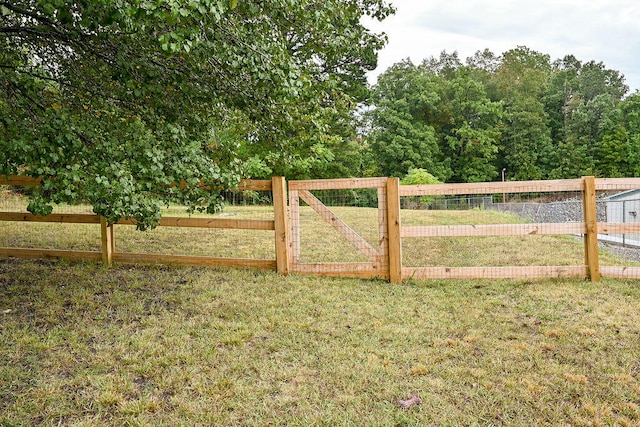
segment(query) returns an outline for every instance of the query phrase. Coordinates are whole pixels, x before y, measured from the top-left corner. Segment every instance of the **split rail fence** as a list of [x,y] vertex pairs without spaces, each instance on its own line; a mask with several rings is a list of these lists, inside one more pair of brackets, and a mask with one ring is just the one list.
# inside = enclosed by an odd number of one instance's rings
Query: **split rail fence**
[[[0,212],[0,221],[40,222],[74,224],[94,224],[100,226],[101,244],[101,251],[58,250],[29,248],[0,247],[0,257],[9,257],[39,259],[66,259],[92,261],[101,261],[110,266],[113,262],[128,263],[156,263],[197,266],[243,268],[275,270],[282,274],[288,274],[286,217],[286,181],[281,177],[273,177],[273,180],[243,180],[238,187],[243,191],[272,191],[274,206],[273,219],[198,218],[193,217],[162,217],[158,227],[198,228],[205,229],[257,230],[273,230],[276,259],[261,259],[137,253],[116,251],[115,225],[136,225],[133,220],[124,219],[114,224],[108,224],[104,217],[88,213],[69,213],[40,216],[22,212]],[[39,185],[39,180],[28,177],[15,176],[0,180],[0,185],[21,186],[19,187]]]
[[[379,277],[397,284],[404,279],[483,278],[533,278],[582,277],[597,281],[603,276],[614,278],[640,278],[640,266],[600,266],[598,234],[640,234],[640,224],[603,222],[598,220],[596,208],[596,192],[611,192],[640,189],[640,178],[598,179],[591,177],[569,180],[472,183],[466,184],[400,185],[398,178],[375,178],[293,181],[287,183],[283,177],[275,177],[271,180],[245,180],[240,187],[244,190],[271,191],[273,196],[273,219],[246,219],[163,217],[159,227],[224,228],[238,230],[269,230],[274,232],[275,259],[259,259],[131,253],[117,251],[113,225],[132,225],[133,221],[123,220],[115,224],[108,224],[105,219],[93,214],[53,214],[43,217],[21,212],[0,212],[0,221],[48,222],[99,225],[101,232],[101,252],[5,247],[0,247],[0,257],[43,258],[58,258],[127,263],[161,263],[185,265],[272,269],[284,275],[291,273],[369,278]],[[580,236],[584,241],[584,260],[571,265],[481,266],[408,266],[403,259],[403,240],[472,237],[540,236],[561,235]],[[402,198],[428,198],[461,195],[487,195],[504,200],[505,194],[515,195],[522,193],[541,195],[562,192],[581,194],[582,218],[578,222],[427,225],[403,225],[403,218],[409,217],[409,211],[400,208]],[[312,216],[320,224],[335,233],[363,259],[356,261],[315,261],[305,256],[305,221]],[[370,222],[364,230],[353,226],[340,210],[322,200],[321,193],[348,191],[368,191],[376,197],[365,209],[370,215]],[[0,185],[26,186],[37,185],[40,181],[25,177],[0,178]]]

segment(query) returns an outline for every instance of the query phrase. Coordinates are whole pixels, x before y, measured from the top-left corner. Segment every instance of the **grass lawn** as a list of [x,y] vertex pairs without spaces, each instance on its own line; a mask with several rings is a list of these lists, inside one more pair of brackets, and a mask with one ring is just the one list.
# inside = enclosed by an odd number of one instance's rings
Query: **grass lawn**
[[[338,426],[441,425],[639,425],[640,417],[640,289],[638,281],[605,280],[597,284],[578,280],[542,281],[410,281],[398,286],[383,282],[294,276],[280,277],[270,272],[120,265],[109,269],[90,263],[1,260],[0,265],[0,426],[46,425],[107,426],[314,425]],[[416,394],[423,403],[403,410],[396,402]]]
[[[640,281],[607,280],[595,284],[579,280],[406,281],[402,286],[375,281],[294,276],[282,277],[270,272],[120,265],[110,268],[90,263],[8,260],[0,260],[0,426],[129,426],[292,425],[296,426],[547,425],[640,425]],[[518,236],[513,237],[405,239],[402,258],[406,266],[447,265],[578,265],[584,262],[582,241],[572,236]],[[274,258],[273,232],[160,228],[144,235],[127,226],[116,226],[116,249],[120,251],[265,258]],[[7,223],[0,224],[0,246],[100,250],[98,226]],[[313,261],[358,261],[363,255],[342,240],[309,207],[301,210],[303,258]],[[522,222],[518,217],[488,211],[457,212],[402,211],[404,225],[507,223]],[[377,209],[332,208],[374,246],[378,244]],[[272,217],[271,208],[229,207],[223,216],[264,219]],[[423,403],[402,409],[397,402],[418,395]],[[602,252],[602,265],[631,264]]]

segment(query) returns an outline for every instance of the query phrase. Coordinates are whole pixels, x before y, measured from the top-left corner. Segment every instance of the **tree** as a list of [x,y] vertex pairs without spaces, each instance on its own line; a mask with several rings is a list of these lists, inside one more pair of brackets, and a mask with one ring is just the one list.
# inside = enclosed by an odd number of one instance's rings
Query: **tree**
[[555,152],[555,166],[549,175],[554,178],[572,178],[576,176],[590,174],[601,176],[619,176],[629,174],[634,169],[629,162],[636,162],[636,158],[630,145],[630,136],[624,127],[622,113],[618,105],[628,89],[621,74],[617,71],[606,69],[601,62],[590,61],[584,64],[571,55],[567,55],[563,59],[554,62],[551,81],[545,98],[546,108],[549,115],[552,135],[557,144]]
[[378,82],[373,91],[373,101],[376,107],[370,113],[372,130],[368,136],[370,143],[370,150],[377,166],[377,174],[386,176],[401,177],[407,174],[410,169],[421,168],[429,170],[440,179],[446,179],[450,174],[448,164],[442,161],[441,153],[432,124],[439,98],[437,91],[437,84],[430,73],[406,60],[393,66],[380,76]]
[[442,137],[442,151],[445,157],[451,159],[452,176],[451,180],[457,182],[472,182],[491,181],[499,175],[496,169],[496,156],[498,152],[501,135],[500,129],[503,112],[503,105],[500,101],[494,102],[489,99],[482,84],[472,79],[472,72],[470,68],[461,66],[453,73],[449,72],[450,80],[445,81],[442,87],[443,93],[441,97],[442,101],[440,105],[440,119],[436,126]]
[[[410,185],[433,184],[438,184],[443,183],[426,170],[421,168],[413,168],[408,171],[406,176],[401,179],[400,183],[403,185]],[[434,198],[433,196],[420,196],[419,199],[421,204],[426,205],[430,203]]]
[[488,49],[481,51],[476,51],[474,55],[466,59],[466,65],[469,69],[473,80],[482,84],[490,100],[495,101],[500,100],[498,93],[496,82],[493,78],[499,67],[501,62],[501,58]]
[[470,68],[461,65],[456,54],[442,52],[439,59],[429,58],[417,67],[409,61],[396,64],[379,77],[373,97],[376,107],[371,114],[373,130],[370,134],[370,147],[382,174],[401,177],[407,174],[410,169],[422,168],[431,171],[438,179],[468,182],[490,180],[497,176],[495,163],[500,135],[499,126],[502,113],[502,103],[489,100],[483,85],[472,78],[474,74]]
[[544,98],[545,110],[549,118],[549,124],[552,140],[557,144],[565,140],[566,134],[566,129],[570,116],[571,111],[576,104],[580,102],[579,77],[580,71],[582,67],[582,63],[572,55],[566,55],[566,56],[553,62],[551,76],[548,88]]
[[637,93],[622,100],[614,110],[608,112],[606,118],[601,125],[602,133],[598,147],[596,166],[601,175],[608,177],[634,177],[640,175],[640,95]]
[[[44,178],[28,206],[33,213],[45,214],[51,211],[51,203],[90,202],[95,212],[114,222],[123,217],[135,217],[141,229],[158,223],[160,206],[175,201],[210,210],[219,208],[218,185],[233,185],[240,176],[235,154],[241,145],[259,144],[286,159],[295,157],[302,141],[316,147],[328,138],[332,119],[344,115],[367,96],[365,72],[375,67],[377,51],[383,46],[384,37],[370,32],[359,23],[363,14],[382,20],[394,10],[383,0],[284,1],[202,0],[195,1],[157,0],[0,0],[0,175],[22,174]],[[230,115],[240,125],[236,132],[223,129]],[[313,159],[314,152],[310,148],[299,156]],[[208,192],[200,189],[201,182],[210,186]]]
[[401,184],[406,185],[431,184],[438,184],[443,183],[426,170],[422,168],[413,168],[409,170],[406,176],[401,179]]
[[421,67],[431,73],[442,77],[446,79],[450,79],[454,78],[458,70],[462,65],[457,51],[450,53],[445,51],[441,51],[440,55],[437,59],[434,57],[427,58],[422,62]]
[[606,69],[602,62],[589,61],[582,66],[580,72],[579,80],[581,96],[587,103],[599,95],[607,94],[613,98],[619,100],[627,93],[629,88],[624,81],[624,77],[617,70]]
[[502,55],[502,61],[495,74],[495,78],[499,96],[505,105],[505,126],[502,138],[502,147],[503,167],[507,168],[507,174],[516,179],[522,180],[543,178],[548,175],[553,150],[548,119],[542,100],[551,74],[550,56],[521,46],[506,52]]
[[627,168],[625,176],[631,176],[635,177],[640,176],[640,91],[637,91],[623,100],[619,105],[623,115],[623,125],[628,137],[626,143],[629,151],[629,155],[625,160]]
[[640,112],[639,93],[623,98],[628,89],[620,72],[607,69],[601,62],[582,62],[571,54],[551,63],[549,55],[520,46],[497,56],[488,50],[478,51],[462,65],[456,53],[443,52],[436,58],[427,58],[417,67],[408,61],[396,64],[383,74],[374,88],[374,110],[370,115],[373,128],[369,134],[370,154],[383,173],[402,177],[411,168],[425,168],[442,180],[457,182],[486,181],[495,179],[501,169],[505,169],[508,177],[516,180],[566,178],[590,174],[601,176],[635,176],[640,174]]

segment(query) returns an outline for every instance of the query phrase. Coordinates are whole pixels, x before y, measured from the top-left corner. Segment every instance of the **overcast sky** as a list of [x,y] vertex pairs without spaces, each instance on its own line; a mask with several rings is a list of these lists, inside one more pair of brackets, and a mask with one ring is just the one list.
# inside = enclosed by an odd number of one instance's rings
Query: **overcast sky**
[[388,45],[379,53],[379,67],[368,75],[370,82],[375,83],[376,77],[394,63],[409,57],[416,64],[431,56],[438,57],[442,50],[449,52],[457,51],[462,61],[476,52],[488,48],[497,55],[520,45],[550,55],[552,61],[571,53],[584,63],[593,60],[604,63],[607,68],[620,71],[625,77],[631,93],[640,88],[640,0],[395,0],[391,0],[398,12],[381,23],[371,22],[367,25],[376,32],[385,31],[389,38]]

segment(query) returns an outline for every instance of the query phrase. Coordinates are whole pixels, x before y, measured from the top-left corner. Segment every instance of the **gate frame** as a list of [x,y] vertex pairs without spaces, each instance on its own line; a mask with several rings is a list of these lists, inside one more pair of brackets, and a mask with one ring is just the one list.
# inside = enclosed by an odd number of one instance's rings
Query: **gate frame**
[[[401,266],[400,223],[399,212],[399,180],[395,178],[354,178],[350,179],[316,180],[289,181],[290,230],[291,234],[291,259],[290,271],[302,274],[312,274],[316,275],[365,278],[380,278],[397,283],[402,281]],[[368,263],[356,262],[326,262],[306,263],[300,261],[301,250],[300,231],[300,198],[308,202],[313,199],[317,200],[309,191],[318,190],[366,189],[375,188],[378,193],[378,223],[380,243],[377,249],[378,253],[372,256],[371,249],[375,249],[369,243],[364,251],[373,261]],[[322,207],[314,210],[353,244],[363,238],[322,203]]]

